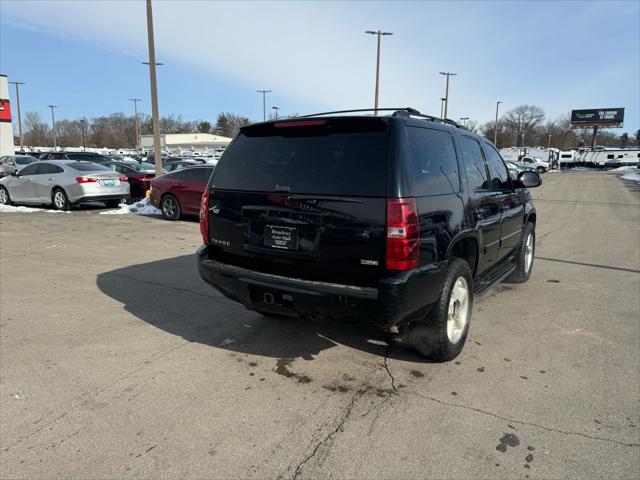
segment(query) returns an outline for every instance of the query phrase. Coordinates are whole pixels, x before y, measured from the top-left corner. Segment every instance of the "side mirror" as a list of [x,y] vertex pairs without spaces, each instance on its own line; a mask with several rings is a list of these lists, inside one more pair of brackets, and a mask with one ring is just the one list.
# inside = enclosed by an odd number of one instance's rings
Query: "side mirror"
[[519,174],[517,178],[518,182],[520,183],[522,187],[527,188],[532,188],[540,186],[542,184],[542,180],[540,176],[536,173],[531,171],[524,171]]
[[14,170],[14,171],[11,172],[10,175],[15,177],[19,176],[18,172]]

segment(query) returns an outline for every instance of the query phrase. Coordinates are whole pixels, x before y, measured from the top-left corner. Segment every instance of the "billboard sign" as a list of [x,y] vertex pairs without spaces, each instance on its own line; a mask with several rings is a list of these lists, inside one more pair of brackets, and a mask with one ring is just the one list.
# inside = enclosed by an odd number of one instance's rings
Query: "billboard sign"
[[623,127],[624,117],[624,108],[609,108],[605,109],[572,110],[571,115],[571,128],[588,128],[592,127],[613,128]]

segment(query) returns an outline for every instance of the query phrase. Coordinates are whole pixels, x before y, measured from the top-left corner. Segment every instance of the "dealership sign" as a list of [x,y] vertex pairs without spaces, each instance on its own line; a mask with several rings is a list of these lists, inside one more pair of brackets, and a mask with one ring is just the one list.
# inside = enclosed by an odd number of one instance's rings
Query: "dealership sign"
[[610,108],[606,109],[571,110],[571,125],[573,128],[590,127],[614,128],[623,126],[624,116],[624,108]]

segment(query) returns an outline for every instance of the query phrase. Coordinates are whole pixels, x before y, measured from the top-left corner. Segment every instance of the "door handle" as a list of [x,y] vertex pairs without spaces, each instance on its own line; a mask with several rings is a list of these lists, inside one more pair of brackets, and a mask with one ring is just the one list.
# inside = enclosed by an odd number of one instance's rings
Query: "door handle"
[[51,181],[55,179],[53,177],[49,177],[49,178],[47,179]]

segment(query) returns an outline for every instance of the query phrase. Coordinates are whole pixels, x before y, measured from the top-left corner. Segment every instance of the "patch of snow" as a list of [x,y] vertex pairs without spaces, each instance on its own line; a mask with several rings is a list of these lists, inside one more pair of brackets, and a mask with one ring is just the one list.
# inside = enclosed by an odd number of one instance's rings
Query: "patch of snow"
[[622,179],[631,181],[640,182],[640,173],[628,173],[626,174],[621,176]]
[[231,344],[235,342],[235,340],[230,338],[226,338],[218,345],[223,346],[225,346]]
[[161,211],[150,204],[149,199],[144,199],[131,205],[123,204],[119,204],[119,209],[111,210],[100,212],[101,215],[115,215],[126,214],[149,215],[161,215]]
[[637,168],[639,167],[631,166],[623,166],[610,170],[613,172],[633,172],[639,169]]
[[15,206],[0,204],[0,213],[35,213],[39,212],[52,213],[71,213],[68,211],[64,211],[52,209],[42,208],[35,208],[23,206]]
[[574,171],[590,171],[594,170],[594,169],[586,167],[574,167],[567,170]]

